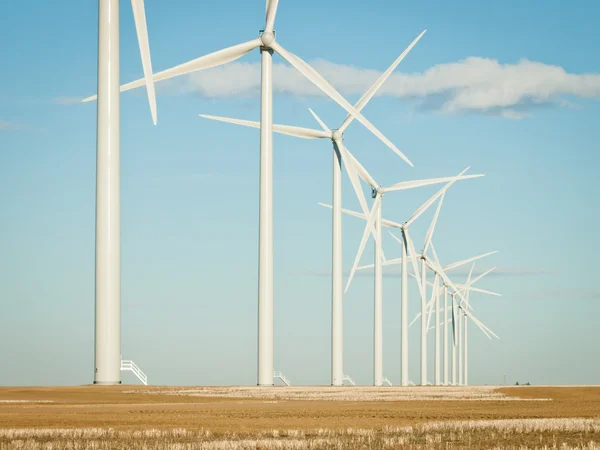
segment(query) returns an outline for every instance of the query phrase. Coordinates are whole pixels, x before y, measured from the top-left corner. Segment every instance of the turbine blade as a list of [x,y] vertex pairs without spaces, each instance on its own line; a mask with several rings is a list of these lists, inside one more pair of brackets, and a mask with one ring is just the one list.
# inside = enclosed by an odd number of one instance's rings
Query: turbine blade
[[382,219],[382,225],[386,227],[397,228],[402,228],[402,224],[385,219]]
[[144,76],[149,104],[154,125],[157,125],[157,113],[156,98],[150,52],[149,41],[144,4],[144,0],[131,0],[136,31],[139,46],[142,62]]
[[421,315],[420,311],[415,317],[411,323],[409,325],[410,328],[420,317]]
[[[404,264],[403,263],[402,257],[398,257],[400,258],[396,258],[388,260],[382,262],[382,266],[388,266]],[[361,266],[356,270],[362,270],[374,268],[374,264],[370,264],[368,265]],[[407,258],[407,262],[410,261],[410,258]]]
[[428,309],[427,328],[429,328],[434,309],[435,303],[435,299],[438,292],[439,286],[439,277],[436,273],[435,275],[431,298],[428,304]]
[[[357,161],[344,145],[342,141],[341,140],[334,142],[339,151],[344,165],[352,186],[365,215],[367,217],[369,213],[369,209],[367,205],[365,196],[361,186],[357,171],[358,170],[354,162]],[[376,231],[373,225],[371,228],[371,234],[373,235],[373,239],[376,239]],[[385,262],[385,256],[382,251],[382,258]]]
[[421,301],[425,302],[425,294],[423,290],[422,282],[418,266],[417,260],[417,256],[412,239],[410,237],[406,228],[402,228],[405,240],[405,244],[408,250],[408,255],[410,256],[413,267],[414,273],[417,280]]
[[[459,176],[439,178],[422,180],[416,180],[408,181],[397,183],[389,187],[385,187],[381,189],[384,192],[388,192],[409,189],[430,185],[450,182],[454,183],[455,181],[467,179],[483,177],[483,174],[476,174],[478,175]],[[448,189],[446,189],[439,194],[440,196]]]
[[486,294],[501,297],[502,295],[498,293],[490,291],[475,287],[467,287],[468,290],[471,291]]
[[473,264],[468,275],[467,281],[467,285],[468,287],[471,283],[472,276],[475,266],[475,264]]
[[445,195],[445,191],[440,198],[438,204],[437,208],[429,228],[426,237],[424,245],[424,253],[426,253],[428,249],[432,239],[433,234],[439,215],[443,202]]
[[[475,267],[475,263],[474,263],[471,268],[467,278],[467,283],[466,281],[467,286],[469,286],[471,282],[473,272]],[[466,295],[466,306],[471,309],[469,302],[469,289],[465,289],[463,290],[465,297]]]
[[347,148],[344,144],[344,146],[349,156],[352,160],[356,168],[358,173],[362,179],[376,189],[379,185],[377,183],[369,173],[356,158]]
[[474,316],[470,311],[463,309],[462,308],[463,313],[473,321],[489,339],[491,339],[490,334],[495,337],[499,339],[499,337],[492,331]]
[[361,258],[369,236],[371,234],[371,230],[374,228],[374,224],[377,214],[378,209],[380,205],[381,197],[378,196],[375,200],[366,225],[363,234],[355,260],[346,285],[345,292],[347,292],[359,263]]
[[[362,219],[365,220],[369,217],[359,212],[358,212],[346,209],[342,209],[342,212],[351,216],[357,217]],[[318,203],[319,205],[327,208],[332,209],[332,205],[322,203]]]
[[274,28],[275,19],[277,11],[278,5],[279,0],[268,0],[267,2],[266,15],[266,19],[265,32],[273,32]]
[[[426,30],[424,30],[404,51],[392,64],[362,96],[355,106],[356,109],[360,112],[376,93],[395,69],[426,32]],[[343,133],[355,118],[351,115],[349,113],[339,130]]]
[[452,263],[444,267],[444,271],[448,271],[450,270],[461,266],[477,260],[491,255],[496,253],[499,251],[493,251],[487,253],[476,256],[463,260]]
[[470,284],[472,285],[484,277],[488,274],[496,269],[496,267],[492,267],[492,268],[481,274],[479,276],[472,280]]
[[401,246],[405,246],[404,245],[403,241],[399,238],[393,233],[392,232],[388,232],[392,238],[398,242]]
[[275,41],[271,44],[271,48],[278,53],[284,59],[344,109],[351,114],[384,143],[406,162],[411,166],[414,166],[407,157],[369,121],[358,111],[340,94],[313,68],[307,63],[297,56],[283,48],[279,43]]
[[[190,73],[196,71],[218,66],[231,62],[241,57],[262,44],[259,38],[217,51],[166,70],[156,73],[153,78],[155,83],[164,80]],[[123,92],[145,85],[147,81],[143,78],[121,86],[119,91]],[[97,99],[97,94],[81,101],[83,102],[89,102]]]
[[441,277],[445,284],[451,288],[460,298],[465,304],[468,303],[461,292],[447,275],[440,265],[436,262],[433,262],[427,258],[427,262],[431,269]]
[[370,211],[367,205],[365,196],[358,176],[356,167],[351,157],[341,141],[336,143],[335,144],[340,152],[341,158],[343,163],[350,181],[365,217],[367,217]]
[[[300,127],[284,125],[273,124],[272,129],[278,133],[306,139],[330,138],[330,134],[325,133],[324,131],[316,130]],[[216,116],[203,114],[199,114],[199,116],[207,119],[240,125],[260,129],[260,122]]]
[[417,209],[413,215],[406,223],[407,227],[411,224],[422,214],[447,190],[458,180],[461,179],[462,175],[468,168],[461,172],[461,174],[450,181],[439,191],[435,194],[427,201]]
[[[361,213],[347,209],[343,208],[342,212],[349,215],[366,220],[367,216]],[[401,228],[402,226],[401,224],[391,221],[382,218],[382,224],[387,227],[397,228]],[[332,205],[327,204],[319,202],[318,201],[318,205],[331,209],[332,209]]]
[[455,297],[453,294],[451,297],[451,312],[452,328],[453,342],[455,345],[456,341],[456,320],[455,313],[456,315],[455,308]]
[[[403,264],[404,262],[402,257],[398,257],[400,258],[396,258],[385,261],[381,264],[384,266]],[[410,261],[410,259],[408,256],[406,259],[406,262]]]
[[321,119],[317,115],[311,108],[308,108],[310,112],[316,120],[319,123],[323,130],[329,134],[330,137],[331,135],[331,131]]

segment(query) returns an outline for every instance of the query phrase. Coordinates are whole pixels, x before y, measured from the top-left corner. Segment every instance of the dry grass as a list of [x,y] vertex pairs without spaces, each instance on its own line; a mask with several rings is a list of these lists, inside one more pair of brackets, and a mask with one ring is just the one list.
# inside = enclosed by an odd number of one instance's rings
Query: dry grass
[[387,427],[378,430],[362,429],[268,430],[255,435],[231,434],[220,436],[204,429],[192,431],[184,429],[163,430],[151,429],[132,431],[121,431],[99,428],[77,429],[10,429],[0,430],[0,449],[110,449],[184,450],[201,449],[356,449],[364,448],[379,449],[404,448],[437,449],[442,448],[485,448],[504,449],[513,448],[526,449],[541,448],[564,449],[596,449],[600,447],[596,442],[600,442],[600,419],[564,419],[551,419],[434,422],[411,427]]
[[[524,401],[525,399],[513,396],[509,396],[492,386],[476,386],[462,387],[450,386],[444,387],[438,386],[416,387],[346,387],[314,386],[310,387],[296,386],[287,388],[273,387],[237,386],[235,387],[200,387],[188,388],[168,387],[143,390],[123,391],[127,394],[165,395],[191,397],[217,398],[257,399],[268,400],[290,400],[371,402],[376,401],[466,401],[509,401],[513,400]],[[549,398],[529,398],[530,401],[539,401],[550,400]]]
[[120,387],[81,386],[45,388],[0,388],[0,449],[148,449],[268,449],[291,448],[301,449],[410,448],[433,449],[446,448],[591,449],[600,446],[600,416],[600,387],[561,388],[557,387],[531,387],[495,389],[487,387],[452,388],[381,388],[351,387],[342,389],[326,387],[263,388],[249,387],[222,388]]

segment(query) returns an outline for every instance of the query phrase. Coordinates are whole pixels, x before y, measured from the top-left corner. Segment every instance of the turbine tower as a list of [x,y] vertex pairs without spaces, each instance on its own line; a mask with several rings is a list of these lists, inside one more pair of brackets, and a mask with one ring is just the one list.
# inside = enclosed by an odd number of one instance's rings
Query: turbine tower
[[[121,383],[120,332],[120,151],[119,34],[119,0],[99,0],[98,18],[97,145],[95,285],[95,357],[94,384],[112,385]],[[141,81],[146,85],[154,124],[156,124],[156,108],[149,46],[143,0],[131,0],[145,78]]]

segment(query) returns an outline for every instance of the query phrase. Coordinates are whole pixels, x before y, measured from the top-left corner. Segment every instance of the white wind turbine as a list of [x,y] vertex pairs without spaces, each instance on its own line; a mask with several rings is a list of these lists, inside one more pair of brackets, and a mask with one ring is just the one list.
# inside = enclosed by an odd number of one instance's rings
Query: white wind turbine
[[[98,30],[97,129],[96,230],[95,279],[95,361],[94,384],[119,384],[121,379],[120,339],[120,126],[119,63],[119,0],[99,0]],[[156,105],[145,13],[143,0],[131,0],[143,67],[144,77],[139,85],[146,85],[147,93],[154,123],[156,123]]]
[[[401,326],[402,334],[402,385],[408,385],[408,270],[407,264],[403,264],[409,255],[418,283],[421,300],[421,311],[422,315],[421,326],[421,385],[427,385],[427,332],[428,326],[425,320],[425,314],[427,302],[426,297],[426,273],[427,251],[430,245],[435,226],[446,191],[453,185],[456,179],[450,181],[415,212],[411,218],[400,227],[403,235],[401,239],[391,234],[402,246],[402,257],[396,260],[390,260],[388,264],[402,263],[402,300]],[[440,200],[426,236],[423,251],[420,255],[416,253],[408,232],[409,226],[427,209],[438,199]],[[421,259],[421,276],[417,266],[417,259]],[[470,168],[468,167],[459,174],[461,176]]]
[[[292,126],[273,124],[273,131],[278,133],[306,139],[330,139],[333,145],[333,170],[332,179],[333,185],[332,202],[333,206],[332,231],[332,353],[331,385],[342,386],[344,381],[343,362],[343,330],[342,255],[342,173],[341,166],[343,162],[364,214],[368,214],[369,210],[358,177],[357,171],[364,174],[364,169],[347,149],[343,142],[344,133],[354,119],[354,115],[348,114],[338,129],[331,129],[309,108],[311,113],[320,125],[323,130],[318,130]],[[426,32],[423,31],[361,97],[354,107],[357,111],[362,111],[367,104],[395,69]],[[201,114],[203,118],[255,128],[260,128],[260,122]]]
[[[501,296],[501,294],[487,290],[479,288],[473,286],[475,283],[494,270],[495,267],[488,270],[480,275],[476,278],[472,280],[472,276],[475,265],[474,263],[468,275],[466,285],[459,284],[455,285],[463,292],[466,293],[466,306],[470,308],[470,292],[476,292],[488,295],[497,296]],[[464,323],[463,325],[464,329],[462,342],[459,342],[459,349],[463,349],[464,345],[463,362],[462,366],[463,368],[462,385],[468,385],[468,321],[468,317],[464,315]]]
[[[429,326],[435,308],[435,358],[434,362],[435,372],[435,385],[448,385],[448,370],[449,366],[448,351],[448,335],[447,324],[452,322],[448,318],[448,311],[452,311],[452,306],[448,306],[448,286],[444,284],[441,290],[436,284],[440,277],[436,275],[434,282],[427,282],[433,289],[432,297],[427,306],[428,314],[427,327],[428,333],[431,329]],[[495,269],[492,268],[466,284],[456,284],[463,294],[469,290],[496,296],[500,296],[500,294],[471,286],[489,273]],[[498,252],[492,251],[450,264],[444,267],[445,271],[456,268]],[[442,324],[444,328],[441,332],[443,335],[443,384],[440,380],[440,371],[441,367],[440,356],[441,351],[440,346],[440,327]],[[440,296],[442,289],[444,293],[444,307],[440,309]],[[409,328],[422,316],[419,312],[410,324]],[[442,311],[444,314],[444,320],[440,322],[440,315]],[[470,308],[468,301],[465,307]],[[414,274],[411,275],[416,278]]]
[[[437,274],[433,283],[427,282],[433,289],[431,299],[425,308],[428,312],[427,326],[423,329],[423,319],[422,322],[422,329],[429,330],[429,325],[435,306],[435,314],[436,318],[435,333],[434,385],[441,385],[441,367],[440,322],[440,298],[441,290],[438,284],[439,278]],[[448,321],[447,316],[448,307],[447,302],[447,292],[448,286],[443,284],[444,298],[444,319],[443,323],[444,327],[444,384],[448,383],[448,366],[447,351],[448,347],[447,338],[447,325]],[[444,267],[443,270],[446,271],[459,267],[488,256],[497,253],[497,251],[493,251],[455,262]],[[426,247],[430,244],[434,229],[444,197],[442,196],[428,232],[428,244],[426,241]],[[408,327],[413,325],[419,317],[425,317],[419,312]],[[464,285],[456,285],[461,288]],[[427,356],[422,354],[422,358]],[[422,259],[424,255],[420,255]],[[390,263],[394,263],[393,259]]]
[[[482,331],[487,336],[491,339],[490,334],[497,337],[494,333],[473,315],[468,309],[465,297],[462,293],[450,279],[445,272],[445,270],[439,262],[433,243],[429,242],[433,255],[433,259],[429,258],[426,253],[419,255],[424,263],[437,275],[441,278],[445,285],[453,290],[451,311],[452,315],[453,347],[452,351],[453,359],[453,385],[455,382],[455,349],[457,341],[457,327],[459,328],[458,332],[460,333],[460,321],[457,326],[456,314],[461,312],[472,320]],[[424,317],[426,313],[426,307],[422,307],[421,315],[422,327],[427,330],[427,326],[423,327],[425,321]],[[416,277],[419,284],[425,286],[426,284],[422,282],[423,278],[416,271]],[[457,294],[462,301],[456,306],[455,298]],[[425,271],[422,266],[423,273]]]
[[[259,48],[261,53],[261,105],[260,136],[260,193],[259,224],[258,329],[258,385],[272,386],[274,381],[273,374],[273,199],[272,164],[272,53],[276,52],[310,81],[353,116],[397,154],[412,166],[408,158],[354,107],[342,96],[314,69],[299,57],[288,51],[276,41],[274,26],[279,0],[266,0],[266,21],[264,30],[260,30],[259,37],[209,54],[157,73],[153,75],[154,82],[161,81],[201,70],[219,66],[236,60],[253,50]],[[146,83],[145,79],[140,79],[121,86],[121,92],[142,86]],[[97,97],[93,96],[83,101],[91,101]]]
[[[431,243],[431,248],[434,260],[427,259],[427,263],[434,272],[439,275],[447,289],[452,289],[452,303],[451,307],[452,315],[452,330],[453,336],[452,359],[452,384],[456,386],[456,344],[461,342],[461,321],[456,319],[456,314],[458,313],[470,318],[489,339],[493,338],[490,336],[499,337],[480,321],[469,311],[470,307],[467,300],[464,295],[462,290],[455,285],[450,279],[446,273],[446,269],[441,266],[433,245]],[[456,305],[456,296],[460,297],[460,302]]]
[[[374,300],[374,385],[381,386],[383,382],[383,349],[382,342],[383,338],[382,325],[382,251],[381,236],[382,226],[389,226],[401,228],[410,245],[413,245],[408,236],[408,226],[413,222],[452,184],[458,180],[480,177],[484,175],[463,175],[468,168],[458,176],[424,180],[401,182],[388,187],[381,187],[363,167],[361,171],[361,177],[372,186],[375,200],[371,212],[367,215],[344,209],[343,212],[367,220],[361,241],[346,287],[347,292],[357,268],[368,239],[374,226],[376,231],[374,264],[375,269],[374,280],[375,287]],[[439,183],[448,183],[445,188],[421,206],[405,224],[400,224],[382,219],[381,214],[382,197],[385,193],[395,191],[419,187]],[[404,344],[408,341],[403,332],[402,374],[402,385],[408,385],[407,362],[407,349]],[[403,277],[403,285],[402,318],[407,317],[407,297],[405,291],[407,283]],[[330,208],[330,205],[320,204]],[[405,261],[406,255],[402,254]]]

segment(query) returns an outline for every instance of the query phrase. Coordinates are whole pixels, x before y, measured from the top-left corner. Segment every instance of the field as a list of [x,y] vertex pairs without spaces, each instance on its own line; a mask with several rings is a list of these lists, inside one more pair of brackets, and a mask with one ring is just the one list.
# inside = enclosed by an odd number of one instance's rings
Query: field
[[124,386],[114,387],[80,386],[76,387],[0,388],[0,449],[110,449],[257,449],[294,448],[298,449],[383,448],[513,448],[600,449],[600,387],[425,387],[397,388],[348,387],[342,388],[320,387],[263,388],[249,387],[144,387]]

